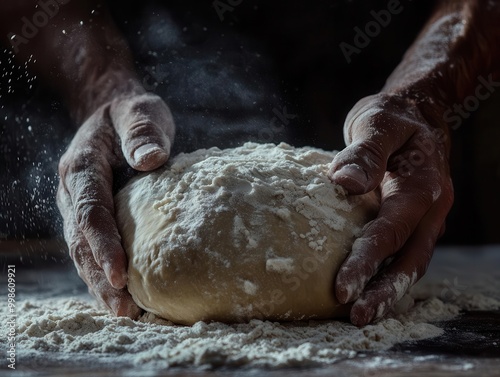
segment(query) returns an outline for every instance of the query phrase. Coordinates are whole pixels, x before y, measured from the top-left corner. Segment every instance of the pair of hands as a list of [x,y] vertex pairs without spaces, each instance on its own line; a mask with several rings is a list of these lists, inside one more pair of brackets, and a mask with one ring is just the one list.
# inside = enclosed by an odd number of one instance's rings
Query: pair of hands
[[[342,303],[354,303],[351,312],[351,321],[358,326],[365,325],[386,313],[425,272],[432,255],[435,241],[444,230],[444,221],[453,201],[453,192],[447,161],[449,142],[444,133],[437,132],[424,119],[416,108],[400,98],[380,94],[362,99],[348,115],[345,128],[345,138],[348,146],[335,157],[329,175],[332,181],[343,186],[349,193],[355,195],[379,189],[381,198],[381,208],[377,218],[366,226],[361,237],[355,241],[352,251],[338,273],[335,289],[338,300]],[[61,179],[58,191],[58,205],[64,220],[65,237],[78,272],[93,294],[117,315],[137,318],[141,312],[127,291],[127,262],[114,218],[113,185],[113,171],[129,167],[141,171],[152,171],[167,162],[174,135],[174,123],[169,109],[159,97],[150,93],[117,99],[102,106],[82,125],[60,162],[59,171]]]

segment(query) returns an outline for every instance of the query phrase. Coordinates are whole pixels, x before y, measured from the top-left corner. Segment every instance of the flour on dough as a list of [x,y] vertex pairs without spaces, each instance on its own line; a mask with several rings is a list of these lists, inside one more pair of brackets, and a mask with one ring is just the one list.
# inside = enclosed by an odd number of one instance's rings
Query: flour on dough
[[279,145],[248,143],[239,148],[221,150],[216,148],[177,155],[165,169],[142,175],[131,181],[116,197],[118,225],[129,260],[129,290],[137,304],[147,311],[179,324],[192,324],[200,320],[230,322],[248,321],[253,318],[275,320],[292,320],[312,318],[329,318],[346,314],[346,309],[335,300],[333,279],[363,226],[374,217],[379,204],[374,194],[346,198],[340,187],[333,185],[326,175],[335,153],[307,147],[296,148],[283,143]]

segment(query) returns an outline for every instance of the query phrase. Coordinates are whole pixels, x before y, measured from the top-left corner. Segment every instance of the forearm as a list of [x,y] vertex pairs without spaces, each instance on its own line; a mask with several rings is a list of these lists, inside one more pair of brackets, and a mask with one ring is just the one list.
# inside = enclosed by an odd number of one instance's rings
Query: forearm
[[389,78],[381,92],[415,103],[428,122],[437,127],[446,127],[450,125],[446,115],[455,104],[463,104],[465,98],[470,95],[475,95],[480,85],[486,86],[479,91],[483,98],[496,86],[500,85],[495,80],[500,80],[500,29],[498,25],[500,18],[500,3],[483,0],[447,0],[440,2],[433,15],[413,45],[408,51],[400,64]]
[[58,5],[57,11],[46,25],[40,27],[33,37],[28,39],[22,32],[23,16],[29,20],[41,8],[34,8],[36,2],[22,0],[17,8],[10,7],[10,15],[4,11],[2,17],[5,21],[2,28],[2,38],[11,44],[18,61],[24,62],[28,60],[34,61],[33,70],[41,80],[50,85],[64,98],[76,122],[81,123],[101,105],[120,95],[145,92],[136,77],[127,44],[115,26],[104,4],[97,0],[73,0],[65,5]]

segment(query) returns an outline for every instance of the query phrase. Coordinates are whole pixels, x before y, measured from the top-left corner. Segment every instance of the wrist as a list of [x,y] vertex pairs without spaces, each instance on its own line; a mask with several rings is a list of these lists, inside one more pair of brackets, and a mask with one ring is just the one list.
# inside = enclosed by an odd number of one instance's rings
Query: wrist
[[405,108],[405,112],[410,118],[415,120],[429,128],[442,130],[448,133],[450,126],[446,121],[445,112],[452,102],[453,95],[448,96],[443,90],[438,90],[439,86],[428,82],[420,82],[408,86],[401,90],[395,91],[390,91],[382,90],[380,94],[384,98],[395,107],[402,109]]
[[127,43],[115,25],[106,7],[98,0],[75,1],[66,4],[49,24],[38,32],[33,41],[22,50],[17,58],[24,59],[32,54],[35,62],[33,70],[46,84],[51,86],[65,102],[75,122],[80,124],[101,106],[121,96],[128,97],[145,92],[135,72],[133,60]]
[[480,100],[490,96],[493,87],[500,87],[500,69],[497,62],[500,57],[500,33],[496,26],[500,11],[500,5],[493,3],[487,7],[479,0],[467,0],[463,2],[442,2],[422,32],[388,80],[381,92],[404,98],[410,103],[415,105],[431,125],[444,129],[457,127],[457,121],[450,122],[456,111],[458,117],[469,117],[461,108],[467,106],[477,108]]
[[73,119],[80,125],[99,108],[105,104],[121,98],[126,98],[143,94],[146,92],[136,76],[135,72],[119,67],[110,67],[105,71],[87,75],[83,81],[70,93],[68,93],[68,106]]

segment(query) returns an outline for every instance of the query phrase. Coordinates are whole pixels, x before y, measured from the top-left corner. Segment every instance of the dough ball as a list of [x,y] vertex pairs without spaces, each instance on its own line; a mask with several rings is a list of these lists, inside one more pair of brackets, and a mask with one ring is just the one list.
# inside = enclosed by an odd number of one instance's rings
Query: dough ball
[[215,148],[177,155],[165,169],[142,175],[131,181],[116,197],[118,225],[129,260],[129,290],[137,304],[146,310],[173,322],[188,325],[200,321],[239,322],[254,318],[283,321],[313,318],[324,319],[346,314],[346,308],[337,302],[334,293],[334,280],[338,270],[363,226],[375,216],[379,204],[375,194],[347,198],[340,187],[333,185],[326,174],[335,153],[312,148],[295,148],[283,143],[279,145],[248,143],[241,147],[223,150]]

